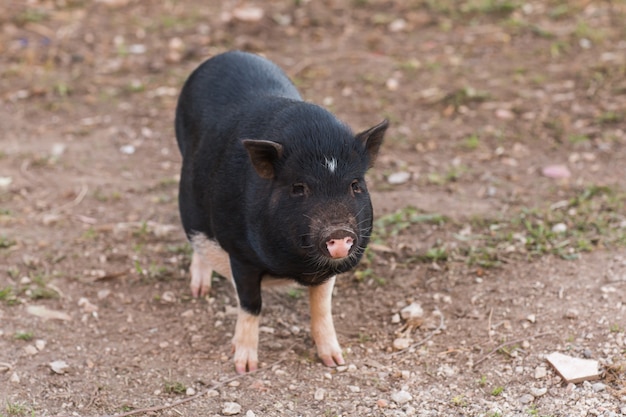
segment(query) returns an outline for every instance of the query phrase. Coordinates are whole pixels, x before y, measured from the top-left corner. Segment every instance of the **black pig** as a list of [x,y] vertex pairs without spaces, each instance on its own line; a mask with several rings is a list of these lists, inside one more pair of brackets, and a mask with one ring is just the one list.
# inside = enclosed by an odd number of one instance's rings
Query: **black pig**
[[238,373],[255,370],[258,365],[257,353],[259,318],[262,306],[261,282],[271,279],[294,280],[310,289],[311,331],[319,356],[326,366],[345,364],[337,339],[331,315],[331,298],[336,275],[352,269],[362,257],[372,230],[372,208],[364,177],[366,171],[374,163],[388,125],[387,120],[357,135],[324,108],[303,101],[288,77],[273,63],[256,55],[235,51],[218,55],[201,64],[186,81],[178,101],[175,125],[177,140],[183,159],[179,195],[180,213],[184,229],[194,249],[191,266],[191,291],[194,296],[205,295],[210,289],[213,270],[233,280],[239,300],[239,310],[233,342],[235,367]]

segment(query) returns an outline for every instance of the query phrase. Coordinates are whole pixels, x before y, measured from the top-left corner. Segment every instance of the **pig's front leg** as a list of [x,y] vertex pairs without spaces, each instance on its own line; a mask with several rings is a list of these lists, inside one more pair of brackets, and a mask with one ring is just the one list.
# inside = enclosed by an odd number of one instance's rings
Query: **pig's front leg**
[[317,347],[318,356],[326,366],[332,367],[345,364],[340,346],[338,342],[334,326],[331,309],[332,294],[336,277],[333,277],[320,286],[309,287],[309,293],[311,316],[311,333]]
[[248,313],[240,307],[239,309],[235,332],[233,339],[234,360],[236,372],[239,374],[256,371],[258,367],[258,350],[259,326],[260,316]]
[[237,293],[239,304],[239,308],[234,337],[232,341],[233,345],[235,368],[237,373],[242,374],[247,371],[252,372],[258,369],[258,351],[260,315],[262,306],[261,291],[261,272],[255,270],[242,265],[231,258],[231,262],[233,275],[233,281]]

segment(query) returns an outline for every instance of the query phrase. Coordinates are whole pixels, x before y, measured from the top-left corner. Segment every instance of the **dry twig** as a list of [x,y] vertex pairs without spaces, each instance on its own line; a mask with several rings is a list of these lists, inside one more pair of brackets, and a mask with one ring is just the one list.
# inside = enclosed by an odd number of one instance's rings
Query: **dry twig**
[[554,333],[551,331],[545,332],[534,335],[535,336],[526,337],[518,339],[503,343],[495,348],[473,364],[472,367],[474,368],[499,350],[505,347],[519,343],[520,343],[526,340],[530,340],[545,336]]

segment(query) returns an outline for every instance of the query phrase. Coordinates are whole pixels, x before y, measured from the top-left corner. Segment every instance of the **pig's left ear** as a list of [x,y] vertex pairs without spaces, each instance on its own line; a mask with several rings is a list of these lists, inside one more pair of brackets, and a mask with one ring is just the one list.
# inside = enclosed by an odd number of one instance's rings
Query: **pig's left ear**
[[267,179],[271,179],[274,178],[274,163],[283,156],[283,146],[276,142],[265,140],[257,140],[247,139],[242,141],[244,146],[247,150],[253,166],[260,177]]
[[361,141],[365,147],[369,157],[368,169],[373,166],[384,138],[384,135],[388,127],[389,123],[387,119],[385,119],[379,124],[356,135],[356,139]]

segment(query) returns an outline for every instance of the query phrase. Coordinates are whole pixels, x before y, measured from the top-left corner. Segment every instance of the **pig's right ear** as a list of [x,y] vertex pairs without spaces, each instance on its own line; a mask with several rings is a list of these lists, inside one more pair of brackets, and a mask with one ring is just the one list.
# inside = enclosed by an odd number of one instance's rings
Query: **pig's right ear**
[[265,140],[258,140],[246,139],[242,141],[244,146],[248,152],[252,164],[259,176],[266,179],[270,179],[274,178],[274,163],[283,156],[283,146],[276,142]]
[[356,135],[356,138],[363,143],[367,151],[369,158],[368,169],[373,166],[384,138],[384,135],[389,125],[388,119],[382,120],[382,122],[375,126]]

